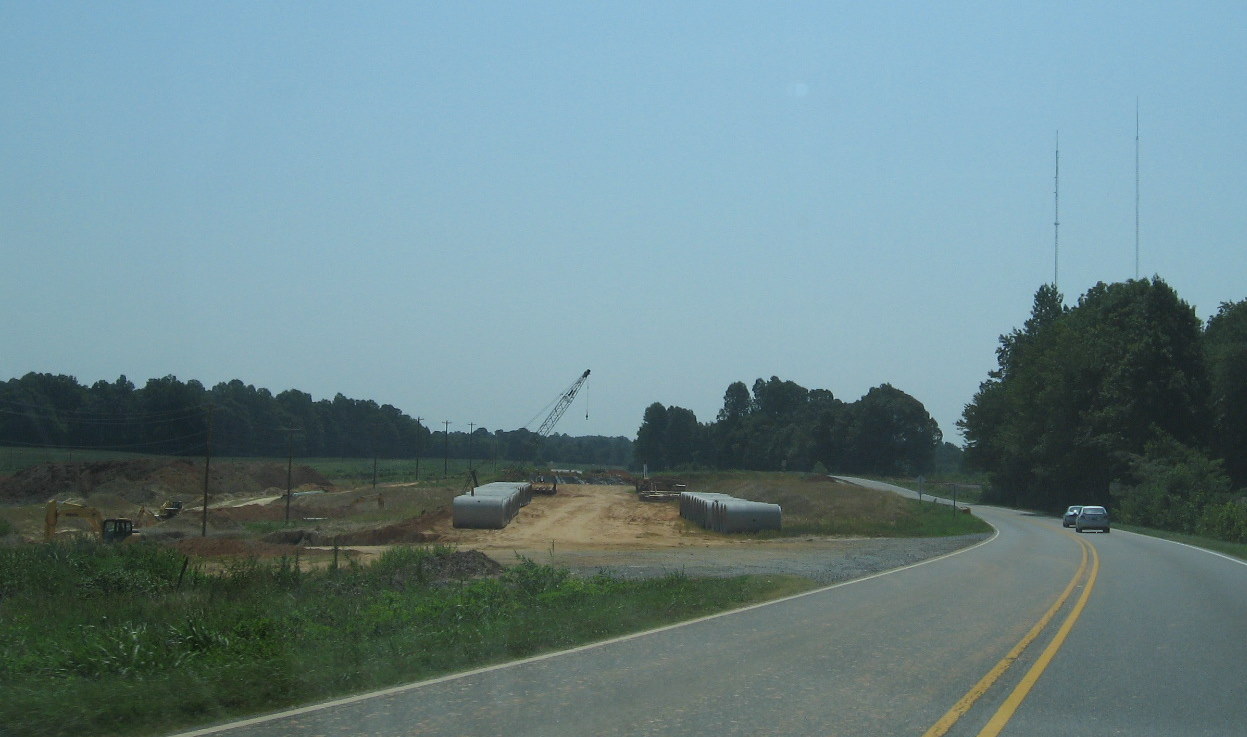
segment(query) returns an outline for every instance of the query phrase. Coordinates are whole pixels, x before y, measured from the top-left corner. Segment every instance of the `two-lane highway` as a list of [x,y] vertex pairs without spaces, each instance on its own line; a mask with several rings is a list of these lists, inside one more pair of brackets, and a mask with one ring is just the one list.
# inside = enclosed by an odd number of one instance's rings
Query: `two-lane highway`
[[[1247,566],[1241,561],[1146,536],[1116,531],[1110,534],[1086,534],[1082,537],[1095,547],[1102,566],[1090,602],[1059,653],[1003,733],[1007,735],[1129,735],[1133,737],[1186,735],[1247,735]],[[1045,523],[1059,531],[1058,520]]]
[[[984,544],[941,559],[754,608],[567,652],[198,732],[236,736],[295,735],[924,735],[986,679],[983,696],[946,730],[949,735],[976,734],[1030,672],[1038,680],[1003,724],[1002,735],[1096,734],[1240,734],[1247,708],[1240,692],[1247,670],[1241,622],[1247,567],[1191,549],[1123,533],[1075,536],[1051,520],[999,509],[977,509],[1000,533]],[[1010,653],[1031,635],[1035,638],[1014,664]],[[1068,634],[1058,649],[1052,640],[1064,624]],[[1065,604],[1052,611],[1064,592]]]

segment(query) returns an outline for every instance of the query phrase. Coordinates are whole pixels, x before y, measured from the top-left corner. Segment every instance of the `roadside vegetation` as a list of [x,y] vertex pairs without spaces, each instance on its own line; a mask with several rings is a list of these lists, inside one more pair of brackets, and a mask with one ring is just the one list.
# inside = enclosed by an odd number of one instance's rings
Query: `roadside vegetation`
[[738,471],[696,473],[681,475],[690,490],[715,493],[724,493],[750,500],[778,504],[783,508],[783,530],[776,533],[768,532],[762,536],[794,537],[808,535],[833,535],[875,537],[937,537],[990,532],[991,527],[975,516],[953,511],[948,504],[923,503],[897,495],[837,482],[823,475],[813,475]]
[[986,472],[990,479],[986,501],[1054,513],[1072,504],[1108,506],[1114,521],[1247,544],[1247,300],[1226,303],[1203,325],[1192,307],[1159,277],[1093,286],[1070,307],[1053,284],[1041,287],[1035,295],[1031,314],[1022,327],[999,337],[998,368],[990,372],[958,422],[967,442],[966,465]]
[[643,581],[626,581],[606,576],[573,579],[566,570],[524,562],[490,576],[473,579],[474,570],[445,573],[457,554],[446,548],[394,547],[373,563],[305,572],[291,560],[240,560],[208,571],[191,565],[175,551],[148,543],[110,546],[84,543],[0,547],[0,733],[20,737],[152,734],[420,679],[578,645],[791,593],[809,586],[803,579],[749,577],[697,580],[678,575]]
[[1114,523],[1114,528],[1126,531],[1173,541],[1220,553],[1247,561],[1247,543],[1239,542],[1232,542],[1205,536],[1186,534],[1128,524]]

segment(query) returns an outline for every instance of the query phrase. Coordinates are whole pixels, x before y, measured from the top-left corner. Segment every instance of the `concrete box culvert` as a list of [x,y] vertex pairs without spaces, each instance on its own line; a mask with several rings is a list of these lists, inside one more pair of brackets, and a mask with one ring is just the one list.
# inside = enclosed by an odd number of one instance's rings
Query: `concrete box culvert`
[[527,482],[492,482],[475,488],[473,493],[468,495],[483,496],[508,496],[515,495],[519,507],[526,506],[532,501],[532,484]]
[[721,500],[716,503],[714,519],[715,530],[722,533],[755,532],[766,530],[780,530],[782,525],[782,511],[780,505],[742,500]]
[[517,515],[521,508],[531,501],[531,484],[526,482],[492,482],[475,488],[472,492],[455,497],[452,506],[452,523],[454,527],[471,528],[502,529]]
[[718,493],[694,492],[682,492],[679,497],[680,516],[704,527],[709,528],[711,509],[713,502],[720,499],[732,499],[730,495]]
[[457,528],[503,529],[515,515],[512,510],[515,505],[510,498],[499,496],[478,496],[460,495],[453,500],[452,511],[452,525]]
[[684,492],[679,497],[680,516],[708,529],[721,533],[761,531],[771,529],[782,529],[782,511],[780,505],[739,499],[730,495],[718,493]]

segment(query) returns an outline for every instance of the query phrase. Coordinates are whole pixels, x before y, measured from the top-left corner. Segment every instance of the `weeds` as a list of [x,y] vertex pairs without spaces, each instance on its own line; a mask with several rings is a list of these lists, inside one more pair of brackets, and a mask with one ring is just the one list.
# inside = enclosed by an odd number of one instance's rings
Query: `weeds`
[[303,573],[288,559],[239,561],[211,574],[191,568],[180,589],[175,585],[184,558],[152,543],[120,546],[81,543],[0,548],[0,694],[0,733],[17,737],[150,733],[428,677],[595,640],[769,598],[775,585],[757,578],[698,580],[679,575],[651,581],[626,581],[603,575],[580,580],[563,570],[524,560],[495,577],[444,581],[432,580],[430,560],[454,552],[449,548],[394,547],[372,565]]

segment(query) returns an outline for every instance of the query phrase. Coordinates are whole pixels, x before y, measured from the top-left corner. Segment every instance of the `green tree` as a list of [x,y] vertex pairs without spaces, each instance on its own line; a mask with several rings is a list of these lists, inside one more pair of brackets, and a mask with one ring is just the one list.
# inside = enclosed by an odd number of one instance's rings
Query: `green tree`
[[1109,499],[1109,484],[1126,476],[1132,455],[1141,455],[1146,444],[1164,437],[1197,448],[1207,439],[1208,381],[1202,354],[1200,325],[1192,309],[1160,278],[1094,285],[1072,309],[1058,309],[1060,295],[1050,287],[1040,288],[1026,328],[1001,337],[997,370],[990,373],[958,422],[967,440],[967,462],[990,473],[993,499],[1039,508],[1057,509],[1073,498],[1085,503]]
[[633,449],[634,461],[637,467],[647,466],[652,471],[664,470],[667,466],[666,446],[668,418],[666,409],[659,401],[646,407]]
[[693,412],[685,408],[674,406],[668,406],[666,413],[667,422],[664,437],[664,457],[666,468],[692,467],[700,464],[702,428]]
[[1224,460],[1225,468],[1234,485],[1240,488],[1247,487],[1247,299],[1234,303],[1222,303],[1217,313],[1209,321],[1204,333],[1204,339],[1211,380],[1211,406],[1213,430],[1211,444],[1214,452]]

